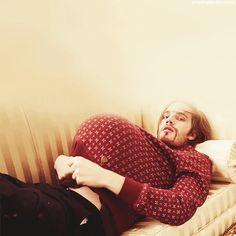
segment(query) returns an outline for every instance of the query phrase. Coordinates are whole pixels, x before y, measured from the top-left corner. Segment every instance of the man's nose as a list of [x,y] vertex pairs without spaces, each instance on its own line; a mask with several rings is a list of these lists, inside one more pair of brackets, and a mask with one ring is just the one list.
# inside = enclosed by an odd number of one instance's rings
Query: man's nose
[[171,116],[167,118],[169,119],[166,120],[166,124],[169,125],[173,125],[174,124],[173,119]]

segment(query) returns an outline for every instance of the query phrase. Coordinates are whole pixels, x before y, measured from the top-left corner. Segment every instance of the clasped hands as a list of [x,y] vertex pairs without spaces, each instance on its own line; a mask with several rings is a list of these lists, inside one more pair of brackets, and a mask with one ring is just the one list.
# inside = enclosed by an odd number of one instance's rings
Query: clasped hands
[[57,172],[58,178],[61,180],[70,177],[75,180],[78,185],[100,188],[105,188],[118,195],[120,191],[126,178],[114,172],[104,168],[93,162],[81,156],[69,157],[64,155],[60,155],[56,160],[54,166]]
[[56,159],[54,167],[56,169],[59,180],[62,180],[66,178],[70,177],[75,180],[78,185],[84,185],[92,187],[104,187],[105,183],[104,179],[106,175],[107,170],[103,168],[97,164],[81,156],[71,157],[61,155]]

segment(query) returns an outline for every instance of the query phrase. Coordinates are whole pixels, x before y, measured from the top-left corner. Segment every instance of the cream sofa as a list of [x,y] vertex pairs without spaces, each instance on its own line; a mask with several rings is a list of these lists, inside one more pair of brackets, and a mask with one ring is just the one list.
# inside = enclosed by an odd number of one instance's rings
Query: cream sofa
[[[81,122],[91,115],[99,113],[115,113],[120,114],[151,132],[155,133],[156,115],[150,113],[132,106],[129,107],[122,104],[115,103],[101,98],[95,94],[90,93],[86,87],[72,81],[62,81],[58,80],[57,83],[46,81],[43,82],[39,80],[27,84],[28,87],[23,91],[17,90],[16,86],[14,91],[6,90],[2,91],[0,103],[0,171],[14,176],[24,181],[56,183],[56,179],[55,172],[53,168],[53,164],[56,157],[60,154],[67,154],[73,137]],[[134,227],[123,234],[123,236],[139,235],[154,236],[166,236],[170,235],[181,236],[198,235],[217,236],[222,234],[232,223],[236,221],[236,208],[235,147],[234,140],[213,140],[197,146],[198,150],[209,154],[215,164],[213,174],[213,179],[208,199],[203,206],[198,209],[192,219],[180,226],[172,226],[161,223],[153,219],[147,218],[141,222],[137,223]]]

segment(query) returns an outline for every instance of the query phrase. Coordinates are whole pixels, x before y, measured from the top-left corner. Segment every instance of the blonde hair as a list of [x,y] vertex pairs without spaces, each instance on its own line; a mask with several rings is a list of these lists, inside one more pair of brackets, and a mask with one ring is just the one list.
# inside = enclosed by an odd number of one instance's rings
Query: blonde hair
[[170,103],[166,106],[166,107],[162,112],[160,117],[159,118],[158,122],[157,131],[158,133],[159,127],[159,126],[163,117],[163,115],[166,110],[170,105],[174,103],[179,102],[186,104],[187,106],[191,108],[192,122],[192,126],[190,131],[189,134],[193,134],[197,137],[193,140],[189,140],[189,143],[187,144],[194,146],[198,144],[207,140],[212,139],[212,131],[211,126],[206,116],[203,112],[199,110],[194,106],[193,105],[188,103],[189,102],[178,101],[174,101]]

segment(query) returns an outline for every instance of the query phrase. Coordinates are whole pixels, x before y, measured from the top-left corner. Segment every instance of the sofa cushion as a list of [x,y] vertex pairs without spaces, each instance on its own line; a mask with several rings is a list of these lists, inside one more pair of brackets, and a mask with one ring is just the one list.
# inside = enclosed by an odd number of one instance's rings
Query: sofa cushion
[[217,181],[226,182],[231,182],[236,183],[236,141],[234,140],[208,140],[196,146],[196,150],[205,154],[209,156],[213,163],[213,166],[212,179]]

